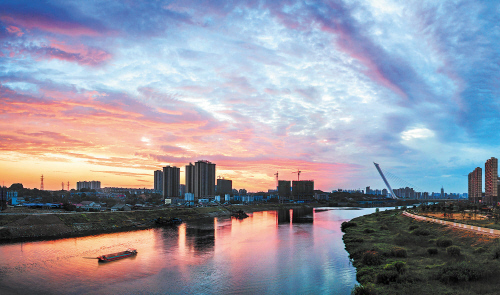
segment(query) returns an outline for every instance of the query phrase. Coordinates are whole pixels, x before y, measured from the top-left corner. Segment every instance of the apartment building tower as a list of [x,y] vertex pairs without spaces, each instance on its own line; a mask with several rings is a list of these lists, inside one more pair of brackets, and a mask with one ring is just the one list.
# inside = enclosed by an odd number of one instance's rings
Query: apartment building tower
[[478,167],[474,169],[474,171],[468,174],[468,193],[469,201],[473,203],[477,203],[481,200],[482,194],[482,170],[479,166]]
[[195,165],[194,165],[191,163],[188,164],[190,165],[186,165],[185,168],[185,193],[190,193],[194,194],[195,189],[195,176],[194,178],[195,172]]
[[492,157],[486,161],[485,166],[485,203],[492,205],[498,203],[498,158]]
[[163,197],[166,198],[178,198],[179,196],[180,178],[180,168],[168,166],[164,167],[163,168]]
[[202,198],[214,197],[215,195],[216,166],[216,164],[204,160],[200,160],[195,163],[194,168],[194,195],[195,199]]
[[232,192],[232,180],[222,178],[218,178],[217,181],[217,194],[223,196],[226,194],[231,194]]
[[161,170],[157,170],[155,171],[154,172],[154,190],[157,191],[163,191],[163,171]]
[[278,194],[280,198],[282,198],[289,199],[291,194],[291,181],[287,180],[279,180],[278,183]]

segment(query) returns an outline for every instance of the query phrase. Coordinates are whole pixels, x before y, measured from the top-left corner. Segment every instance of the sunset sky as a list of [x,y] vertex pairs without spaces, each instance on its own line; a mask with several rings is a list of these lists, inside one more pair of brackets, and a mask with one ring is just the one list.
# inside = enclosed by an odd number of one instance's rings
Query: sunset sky
[[467,174],[493,156],[500,157],[499,114],[500,70],[500,7],[497,1],[392,1],[388,0],[330,1],[98,1],[43,1],[1,0],[0,6],[0,179],[6,186],[20,181],[25,187],[40,188],[40,175],[44,175],[45,189],[61,189],[61,181],[75,188],[77,181],[100,180],[102,186],[153,187],[153,171],[167,165],[181,166],[181,183],[184,183],[184,165],[199,160],[216,162],[218,176],[232,179],[234,188],[245,188],[251,192],[276,187],[275,174],[278,170],[280,179],[297,179],[293,171],[301,170],[301,179],[315,179],[315,188],[327,191],[339,188],[385,188],[372,162],[423,191],[467,192]]

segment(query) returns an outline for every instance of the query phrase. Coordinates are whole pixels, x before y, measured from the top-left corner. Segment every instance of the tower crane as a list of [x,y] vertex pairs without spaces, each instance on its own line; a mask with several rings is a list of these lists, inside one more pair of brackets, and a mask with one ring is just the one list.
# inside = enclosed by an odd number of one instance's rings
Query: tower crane
[[297,173],[298,179],[299,182],[300,180],[300,173],[303,171],[298,170],[295,172],[292,173]]

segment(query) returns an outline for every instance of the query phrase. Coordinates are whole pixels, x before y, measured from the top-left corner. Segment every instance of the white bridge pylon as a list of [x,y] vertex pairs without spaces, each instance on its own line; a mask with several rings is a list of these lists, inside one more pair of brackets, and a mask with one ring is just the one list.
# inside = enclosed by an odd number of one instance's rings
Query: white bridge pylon
[[393,199],[399,199],[395,194],[392,189],[390,185],[384,175],[378,164],[374,162],[374,164],[376,168],[383,180],[385,184],[389,191],[390,195]]

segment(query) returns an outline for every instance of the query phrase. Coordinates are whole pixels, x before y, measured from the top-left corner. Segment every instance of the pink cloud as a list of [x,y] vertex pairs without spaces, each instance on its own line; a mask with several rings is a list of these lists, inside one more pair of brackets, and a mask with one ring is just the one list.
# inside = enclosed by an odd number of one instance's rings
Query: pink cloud
[[7,30],[9,33],[14,34],[19,37],[23,35],[24,33],[20,28],[13,26],[9,26],[8,25]]
[[53,33],[66,35],[73,36],[80,36],[84,35],[89,36],[97,36],[102,35],[98,31],[77,23],[68,22],[50,18],[44,15],[38,14],[22,15],[24,14],[18,14],[14,16],[8,15],[4,15],[0,16],[0,20],[6,23],[13,24],[24,28],[31,29],[37,29]]

